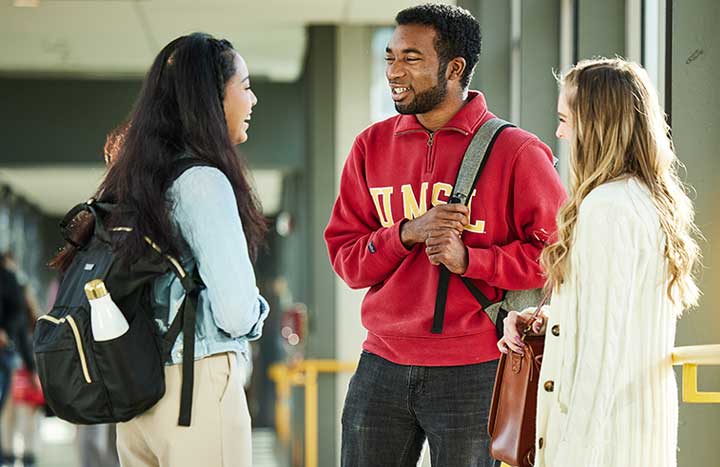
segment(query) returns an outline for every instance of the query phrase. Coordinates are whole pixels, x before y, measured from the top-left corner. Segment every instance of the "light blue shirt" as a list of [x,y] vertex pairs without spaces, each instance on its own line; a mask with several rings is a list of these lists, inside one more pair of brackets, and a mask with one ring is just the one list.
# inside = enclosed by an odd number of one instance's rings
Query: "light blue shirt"
[[[248,358],[248,341],[259,339],[262,333],[263,323],[269,312],[269,307],[265,299],[259,294],[233,189],[227,177],[217,168],[202,166],[189,168],[173,184],[167,194],[172,220],[186,244],[186,252],[180,257],[184,268],[190,275],[198,266],[200,275],[206,287],[199,296],[195,337],[195,359],[229,351]],[[156,280],[154,287],[154,316],[161,333],[165,333],[182,304],[185,292],[179,278],[171,272]],[[181,363],[183,352],[181,332],[172,350],[169,364]]]

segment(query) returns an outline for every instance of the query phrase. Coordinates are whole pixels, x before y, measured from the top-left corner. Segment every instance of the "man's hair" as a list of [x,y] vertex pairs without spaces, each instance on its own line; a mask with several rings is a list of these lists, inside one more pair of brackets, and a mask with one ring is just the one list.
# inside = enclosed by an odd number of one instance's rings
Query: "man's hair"
[[436,32],[435,48],[440,60],[440,72],[444,73],[450,60],[457,57],[465,58],[466,66],[461,79],[461,84],[464,89],[468,86],[479,58],[481,50],[481,34],[479,24],[474,16],[466,9],[459,7],[442,4],[425,4],[404,9],[398,13],[395,20],[398,25],[421,25],[433,27]]

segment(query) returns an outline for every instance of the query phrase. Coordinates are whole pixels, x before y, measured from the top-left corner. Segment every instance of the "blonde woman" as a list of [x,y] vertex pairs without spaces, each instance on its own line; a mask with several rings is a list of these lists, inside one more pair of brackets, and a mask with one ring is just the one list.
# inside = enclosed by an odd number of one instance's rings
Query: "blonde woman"
[[[541,259],[554,294],[549,311],[532,325],[538,333],[548,331],[539,383],[535,466],[542,467],[577,467],[676,466],[677,430],[677,388],[671,364],[676,320],[683,310],[696,304],[699,294],[691,273],[700,252],[694,239],[693,208],[677,176],[678,164],[657,95],[646,72],[639,65],[618,59],[582,61],[562,77],[558,111],[560,121],[556,134],[571,146],[571,197],[559,214],[557,242],[546,248]],[[508,315],[504,336],[498,344],[503,353],[524,351],[518,333],[528,320],[528,311]]]

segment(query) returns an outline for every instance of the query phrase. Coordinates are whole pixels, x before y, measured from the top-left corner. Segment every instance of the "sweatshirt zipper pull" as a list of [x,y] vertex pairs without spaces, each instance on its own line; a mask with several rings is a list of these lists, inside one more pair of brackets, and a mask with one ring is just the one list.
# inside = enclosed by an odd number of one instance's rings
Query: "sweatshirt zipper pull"
[[429,138],[427,142],[428,149],[426,159],[426,166],[425,171],[428,173],[432,172],[432,165],[433,167],[432,158],[432,148],[434,140],[435,133],[434,132],[430,132],[429,134]]

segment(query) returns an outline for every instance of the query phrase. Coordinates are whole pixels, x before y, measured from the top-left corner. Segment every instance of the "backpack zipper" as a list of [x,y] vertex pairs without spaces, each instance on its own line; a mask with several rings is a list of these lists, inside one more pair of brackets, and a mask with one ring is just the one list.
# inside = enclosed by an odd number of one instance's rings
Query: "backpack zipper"
[[88,384],[92,383],[88,368],[84,350],[80,333],[76,323],[73,317],[69,315],[64,318],[58,319],[48,315],[43,315],[38,318],[38,320],[45,320],[57,325],[59,325],[67,322],[69,324],[74,335],[84,377]]
[[[153,241],[148,236],[144,236],[145,241],[158,253],[164,256],[168,259],[175,269],[177,274],[182,280],[188,275],[177,259],[170,255],[163,253],[162,249]],[[134,228],[130,227],[119,226],[121,227],[115,227],[109,230],[116,232],[132,232]]]

